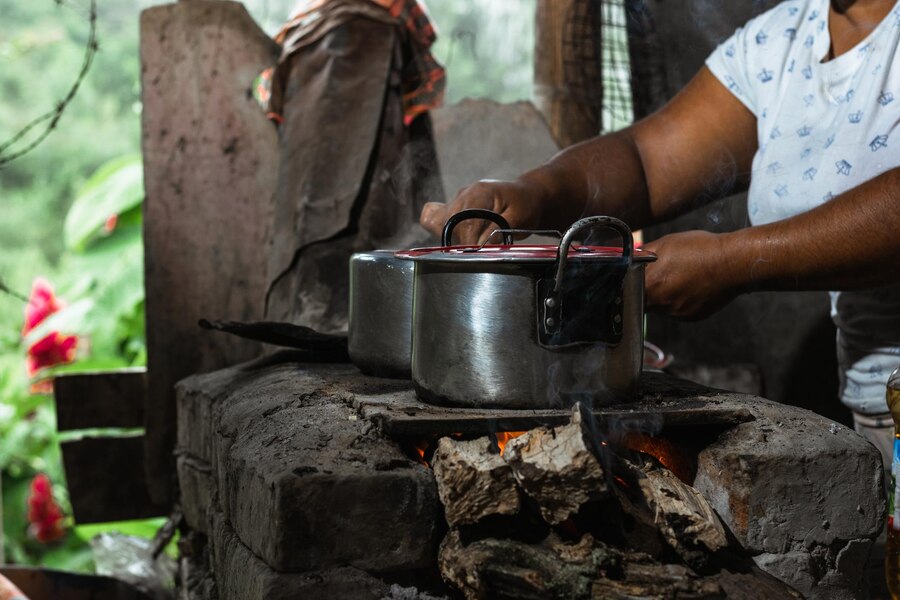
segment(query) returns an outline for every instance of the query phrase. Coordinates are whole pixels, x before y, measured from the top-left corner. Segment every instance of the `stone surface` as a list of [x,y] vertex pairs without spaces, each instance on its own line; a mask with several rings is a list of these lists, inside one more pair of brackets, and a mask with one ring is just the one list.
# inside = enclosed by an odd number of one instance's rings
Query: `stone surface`
[[155,498],[168,501],[174,466],[171,452],[175,442],[175,411],[173,385],[182,377],[250,359],[261,351],[258,343],[202,331],[197,326],[198,318],[256,320],[262,316],[265,290],[265,255],[271,228],[271,202],[277,171],[277,133],[251,95],[254,78],[278,57],[279,47],[261,30],[238,1],[177,2],[144,10],[141,17],[142,144],[146,193],[144,207],[146,309],[149,386],[144,420],[148,438],[146,459]]
[[[758,564],[812,598],[851,597],[862,585],[865,574],[863,567],[870,543],[884,528],[885,499],[880,455],[874,447],[849,429],[802,409],[758,401],[752,407],[756,419],[725,432],[713,443],[700,452],[694,487],[703,493],[744,548],[753,555],[759,555]],[[753,398],[734,395],[735,400]]]
[[179,500],[186,523],[194,530],[207,534],[207,524],[210,510],[214,505],[213,503],[216,491],[211,467],[208,463],[185,454],[181,454],[177,459],[176,465],[179,487]]
[[[348,403],[348,391],[334,390],[336,381],[356,378],[361,386],[378,385],[379,380],[361,376],[350,365],[301,365],[288,362],[255,369],[246,366],[184,380],[179,387],[179,407],[192,401],[207,405],[193,414],[210,414],[211,431],[198,422],[197,435],[216,437],[212,448],[198,448],[208,452],[220,505],[239,538],[271,567],[279,571],[304,571],[348,565],[376,572],[413,569],[433,565],[442,520],[433,473],[403,453],[398,445],[359,417]],[[185,422],[180,437],[186,439],[193,424]],[[356,538],[360,543],[345,543]]]
[[357,569],[344,567],[300,574],[278,573],[254,555],[235,534],[221,513],[212,513],[210,525],[211,534],[210,539],[211,560],[219,600],[333,600],[337,599],[376,600],[383,598],[389,589],[385,583]]

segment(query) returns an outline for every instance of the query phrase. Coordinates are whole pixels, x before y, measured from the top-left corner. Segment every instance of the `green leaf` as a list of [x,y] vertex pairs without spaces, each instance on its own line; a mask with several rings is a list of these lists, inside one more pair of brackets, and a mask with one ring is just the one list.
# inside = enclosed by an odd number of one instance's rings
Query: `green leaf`
[[144,197],[142,160],[140,156],[126,156],[106,163],[86,182],[67,214],[64,229],[65,247],[75,251],[83,251],[94,240],[101,236],[107,220],[113,215],[118,216],[128,212],[140,205]]

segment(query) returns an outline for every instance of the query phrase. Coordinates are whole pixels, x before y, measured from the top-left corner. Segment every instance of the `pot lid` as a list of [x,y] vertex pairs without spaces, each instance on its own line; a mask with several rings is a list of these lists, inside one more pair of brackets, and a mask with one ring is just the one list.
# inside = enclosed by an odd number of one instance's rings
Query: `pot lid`
[[[415,261],[419,260],[449,262],[465,261],[490,262],[556,263],[559,250],[558,245],[498,245],[475,245],[432,247],[399,251],[395,253],[396,257]],[[622,247],[594,246],[574,246],[569,248],[567,255],[568,261],[593,260],[612,262],[622,259]],[[632,262],[643,263],[655,261],[657,257],[654,253],[640,249],[634,249]]]

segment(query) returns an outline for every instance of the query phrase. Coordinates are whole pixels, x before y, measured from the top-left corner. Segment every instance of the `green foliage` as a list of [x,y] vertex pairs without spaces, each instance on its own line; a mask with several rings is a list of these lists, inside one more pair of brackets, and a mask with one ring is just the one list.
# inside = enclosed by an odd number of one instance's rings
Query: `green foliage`
[[[75,363],[52,368],[37,375],[44,377],[67,371],[83,371],[141,364],[145,362],[143,319],[143,262],[140,203],[143,197],[142,172],[138,156],[113,161],[103,166],[90,178],[75,199],[66,219],[66,246],[60,258],[61,269],[57,276],[58,293],[69,302],[65,308],[47,318],[22,340],[8,334],[0,351],[0,468],[2,472],[4,543],[8,561],[90,571],[92,563],[85,530],[74,528],[60,543],[47,547],[29,537],[25,501],[31,480],[36,473],[45,472],[55,484],[56,501],[70,514],[67,501],[52,399],[49,395],[31,394],[24,370],[24,350],[52,331],[79,335],[80,357]],[[117,217],[115,228],[110,229],[107,224],[111,214]]]
[[534,29],[536,0],[454,0],[431,0],[427,5],[430,17],[437,29],[438,37],[433,50],[436,57],[445,67],[447,74],[446,103],[454,103],[466,97],[483,97],[505,102],[528,100],[532,97]]

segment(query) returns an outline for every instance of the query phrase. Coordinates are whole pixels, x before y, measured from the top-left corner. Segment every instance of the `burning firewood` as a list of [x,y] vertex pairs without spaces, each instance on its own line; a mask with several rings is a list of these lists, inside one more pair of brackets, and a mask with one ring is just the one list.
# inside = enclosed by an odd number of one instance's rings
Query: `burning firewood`
[[565,543],[552,535],[539,544],[529,544],[514,540],[490,538],[464,544],[459,531],[454,529],[448,533],[441,545],[438,562],[442,577],[464,594],[466,600],[502,600],[507,599],[548,600],[674,600],[680,598],[699,600],[728,598],[732,600],[799,600],[802,596],[781,582],[762,572],[749,561],[704,576],[684,565],[662,563],[647,554],[618,549],[586,535],[576,543]]
[[445,437],[440,440],[433,458],[433,469],[437,484],[439,497],[445,508],[446,519],[450,525],[475,523],[488,515],[513,515],[519,512],[521,504],[519,491],[511,468],[497,452],[491,450],[491,440],[487,437],[469,441],[460,441]]
[[463,592],[467,600],[510,599],[608,600],[642,598],[670,598],[683,597],[699,600],[725,597],[722,588],[712,579],[703,579],[686,566],[659,564],[646,554],[623,552],[597,541],[587,534],[575,544],[567,544],[551,537],[538,546],[505,539],[486,539],[464,545],[458,532],[451,530],[442,543],[439,556],[439,565],[443,578]]
[[575,405],[571,422],[567,425],[551,429],[547,428],[534,429],[508,443],[504,457],[511,466],[516,479],[523,491],[536,502],[543,518],[550,524],[559,524],[574,514],[587,502],[602,498],[608,491],[603,468],[590,446],[591,434],[587,428],[579,405]]
[[693,488],[682,482],[670,471],[647,457],[640,467],[622,457],[617,457],[613,462],[613,469],[617,476],[616,494],[623,509],[645,527],[654,526],[667,542],[688,564],[701,565],[705,563],[710,554],[727,547],[728,541],[724,529],[717,516],[704,497]]

